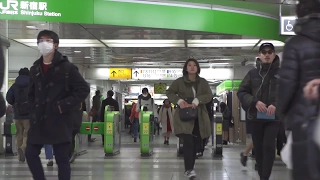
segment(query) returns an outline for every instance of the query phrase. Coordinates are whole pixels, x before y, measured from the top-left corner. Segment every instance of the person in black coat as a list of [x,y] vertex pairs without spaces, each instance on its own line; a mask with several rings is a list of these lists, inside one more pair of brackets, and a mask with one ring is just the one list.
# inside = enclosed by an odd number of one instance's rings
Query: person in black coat
[[[104,122],[105,108],[107,106],[109,106],[112,110],[113,111],[117,111],[121,110],[119,108],[119,104],[116,100],[112,98],[114,94],[115,93],[111,90],[110,89],[107,93],[107,97],[106,99],[102,101],[100,115],[100,121],[103,122]],[[102,135],[102,144],[104,144],[104,135]]]
[[57,49],[59,44],[59,37],[54,31],[44,30],[39,33],[37,38],[38,48],[42,56],[32,65],[30,72],[29,101],[30,111],[30,128],[28,133],[27,146],[25,154],[29,168],[33,176],[34,180],[44,180],[45,178],[41,162],[39,155],[44,144],[52,144],[58,168],[58,180],[70,180],[71,176],[71,170],[69,160],[69,151],[72,138],[73,125],[74,121],[73,118],[74,112],[79,110],[80,105],[89,94],[90,89],[87,83],[78,71],[77,67],[68,61],[67,57],[62,55]]
[[320,179],[319,173],[320,169],[319,165],[320,159],[318,155],[319,151],[309,139],[312,133],[315,121],[313,117],[317,117],[319,113],[319,101],[314,102],[306,98],[303,93],[303,89],[308,82],[320,78],[320,8],[320,1],[316,0],[300,0],[297,6],[296,11],[298,18],[294,28],[296,35],[286,42],[283,53],[283,58],[279,72],[279,82],[277,97],[277,109],[281,115],[287,129],[292,130],[292,152],[293,174],[293,179],[298,180],[306,179],[311,180],[316,179]]

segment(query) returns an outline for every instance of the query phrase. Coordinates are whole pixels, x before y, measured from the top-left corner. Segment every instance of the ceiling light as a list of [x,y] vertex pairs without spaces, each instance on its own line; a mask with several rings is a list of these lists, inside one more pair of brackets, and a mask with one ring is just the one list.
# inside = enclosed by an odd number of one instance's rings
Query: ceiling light
[[81,53],[81,51],[74,51],[74,53]]
[[26,26],[27,28],[32,29],[36,29],[36,26]]
[[90,56],[86,56],[83,58],[90,59],[92,58]]

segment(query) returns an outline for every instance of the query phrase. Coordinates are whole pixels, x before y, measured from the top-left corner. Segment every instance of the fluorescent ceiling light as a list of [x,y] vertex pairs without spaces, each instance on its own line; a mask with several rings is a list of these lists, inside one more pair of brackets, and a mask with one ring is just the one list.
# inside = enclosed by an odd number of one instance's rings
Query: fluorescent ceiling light
[[89,56],[87,56],[83,58],[89,59],[92,57]]
[[32,29],[36,29],[36,26],[26,26],[27,28]]
[[[184,40],[102,40],[102,42],[106,44],[110,47],[141,47],[185,47]],[[188,47],[241,47],[254,47],[259,41],[259,39],[214,39],[212,40],[188,40]],[[59,47],[106,47],[97,40],[93,39],[60,39]],[[19,42],[27,45],[37,47],[37,39],[14,39]],[[283,42],[272,40],[262,40],[259,45],[265,42],[273,43],[275,47],[280,47],[285,46]]]
[[73,51],[76,53],[81,53],[81,51]]

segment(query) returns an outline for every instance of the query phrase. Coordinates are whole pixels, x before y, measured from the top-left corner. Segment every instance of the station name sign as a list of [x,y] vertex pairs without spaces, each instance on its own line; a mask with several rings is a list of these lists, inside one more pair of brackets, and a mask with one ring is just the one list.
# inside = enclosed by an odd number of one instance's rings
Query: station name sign
[[63,15],[62,14],[58,12],[54,12],[48,11],[48,6],[50,5],[46,2],[25,1],[11,0],[0,0],[0,15],[9,15],[16,16],[14,15],[31,16],[47,16],[60,17]]

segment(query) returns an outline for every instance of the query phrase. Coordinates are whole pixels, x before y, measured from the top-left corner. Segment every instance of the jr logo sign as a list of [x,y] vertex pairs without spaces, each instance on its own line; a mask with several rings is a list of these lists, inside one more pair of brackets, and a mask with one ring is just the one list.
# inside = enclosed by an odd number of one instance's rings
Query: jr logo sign
[[4,1],[5,2],[0,2],[0,9],[3,10],[11,10],[18,11],[19,2],[16,0],[7,0],[6,2]]
[[48,7],[47,2],[41,2],[29,1],[23,0],[25,1],[11,0],[0,0],[0,14],[7,15],[13,15],[32,16],[52,16],[61,17],[62,15],[61,13],[53,12],[48,11]]

